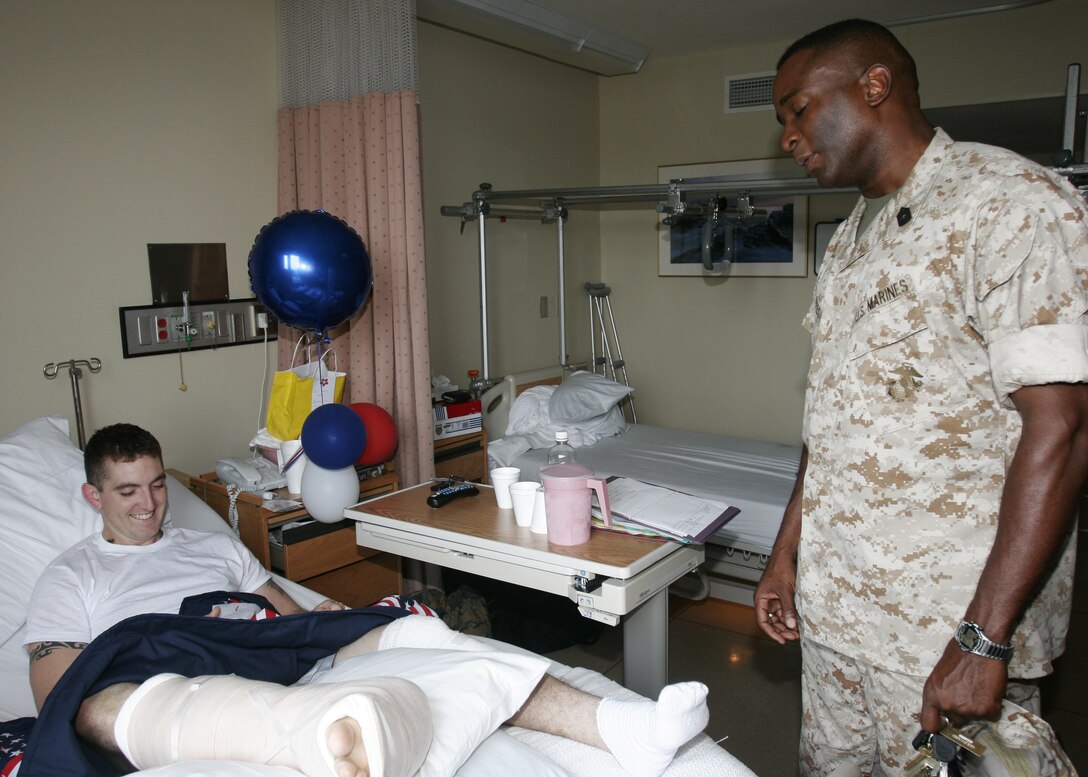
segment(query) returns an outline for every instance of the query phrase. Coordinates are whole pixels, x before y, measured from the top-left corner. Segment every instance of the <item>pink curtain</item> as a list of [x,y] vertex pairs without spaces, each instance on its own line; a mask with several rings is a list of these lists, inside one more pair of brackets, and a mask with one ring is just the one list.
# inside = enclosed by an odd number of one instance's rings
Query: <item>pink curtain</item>
[[[372,260],[374,283],[369,301],[353,320],[329,333],[340,370],[347,372],[344,402],[373,402],[390,412],[397,424],[399,443],[395,464],[402,487],[423,481],[434,475],[422,205],[419,122],[415,90],[392,93],[373,92],[344,101],[326,101],[296,109],[281,108],[278,114],[279,162],[278,211],[322,209],[344,220],[362,236]],[[279,337],[279,368],[287,368],[300,333],[289,328]]]

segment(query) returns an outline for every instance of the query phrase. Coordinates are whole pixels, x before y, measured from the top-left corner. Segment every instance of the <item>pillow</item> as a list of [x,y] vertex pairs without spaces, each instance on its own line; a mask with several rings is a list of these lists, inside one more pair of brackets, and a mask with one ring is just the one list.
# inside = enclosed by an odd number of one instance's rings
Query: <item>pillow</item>
[[0,720],[12,720],[22,717],[33,717],[37,715],[37,710],[30,687],[28,671],[29,659],[23,647],[25,628],[21,626],[9,639],[0,646],[0,692]]
[[323,683],[378,677],[400,677],[416,683],[427,697],[433,720],[434,736],[427,757],[418,773],[418,777],[452,777],[484,740],[519,709],[538,684],[550,662],[538,656],[495,651],[467,651],[412,648],[391,648],[361,655],[340,663],[321,675],[319,681]]
[[591,419],[607,412],[634,390],[630,387],[620,384],[603,376],[584,371],[579,371],[574,373],[556,388],[549,401],[549,412],[553,420],[564,423],[575,423]]
[[82,451],[69,440],[67,419],[59,417],[45,417],[29,422],[0,439],[0,567],[4,572],[4,585],[0,591],[0,643],[6,642],[24,623],[29,599],[38,576],[48,563],[77,541],[101,529],[101,517],[82,497],[81,486],[85,480]]
[[168,511],[164,524],[201,531],[232,533],[230,525],[225,521],[210,507],[183,484],[167,474]]

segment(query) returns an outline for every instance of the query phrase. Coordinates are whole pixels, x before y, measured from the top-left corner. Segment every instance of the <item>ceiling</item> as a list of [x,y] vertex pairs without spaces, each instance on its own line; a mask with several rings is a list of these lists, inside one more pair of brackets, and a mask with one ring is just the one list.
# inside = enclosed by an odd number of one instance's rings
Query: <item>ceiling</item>
[[[644,45],[657,55],[704,51],[736,44],[769,41],[790,41],[833,20],[856,17],[870,19],[890,26],[927,20],[1040,4],[1051,0],[879,0],[660,0],[529,0],[525,5],[541,6],[589,24],[594,28]],[[417,0],[419,18],[447,23],[439,17],[450,7],[463,3],[477,7],[522,5],[521,0]],[[479,37],[497,38],[503,34],[489,31]],[[450,26],[464,28],[454,21]],[[510,40],[498,40],[513,45]]]
[[[605,49],[630,42],[653,57],[712,50],[735,45],[777,41],[785,44],[833,20],[856,17],[870,19],[891,26],[1044,4],[1052,0],[781,0],[547,0],[416,0],[418,18],[604,75],[615,75],[637,71],[641,63],[620,62],[591,49],[596,35]],[[955,138],[1003,145],[1047,164],[1060,143],[1065,109],[1062,97],[978,106],[966,106],[927,111],[932,122],[947,129]],[[537,12],[555,12],[569,18],[571,26],[564,29],[565,41],[528,31],[521,23],[510,23],[510,13],[522,18]],[[546,24],[565,24],[563,17],[545,18]],[[570,42],[585,35],[584,47]],[[1088,96],[1080,97],[1082,110]]]

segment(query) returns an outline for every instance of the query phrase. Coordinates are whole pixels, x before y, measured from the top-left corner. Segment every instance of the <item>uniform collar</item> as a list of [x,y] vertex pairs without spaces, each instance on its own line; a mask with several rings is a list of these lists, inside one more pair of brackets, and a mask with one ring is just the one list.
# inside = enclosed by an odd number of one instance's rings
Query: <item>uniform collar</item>
[[907,179],[891,199],[860,241],[855,244],[854,240],[866,203],[865,198],[861,197],[840,233],[845,243],[845,251],[837,252],[845,258],[836,270],[844,269],[887,239],[911,227],[914,221],[922,211],[941,167],[946,159],[953,142],[949,135],[938,127],[931,142],[919,158]]

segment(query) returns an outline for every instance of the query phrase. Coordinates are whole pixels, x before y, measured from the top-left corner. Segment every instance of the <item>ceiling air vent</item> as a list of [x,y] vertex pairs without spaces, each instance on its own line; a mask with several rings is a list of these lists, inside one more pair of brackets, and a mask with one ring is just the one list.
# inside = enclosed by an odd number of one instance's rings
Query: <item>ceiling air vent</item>
[[775,75],[774,71],[769,72],[731,76],[726,76],[725,93],[725,112],[729,113],[758,110],[773,108],[772,92]]

